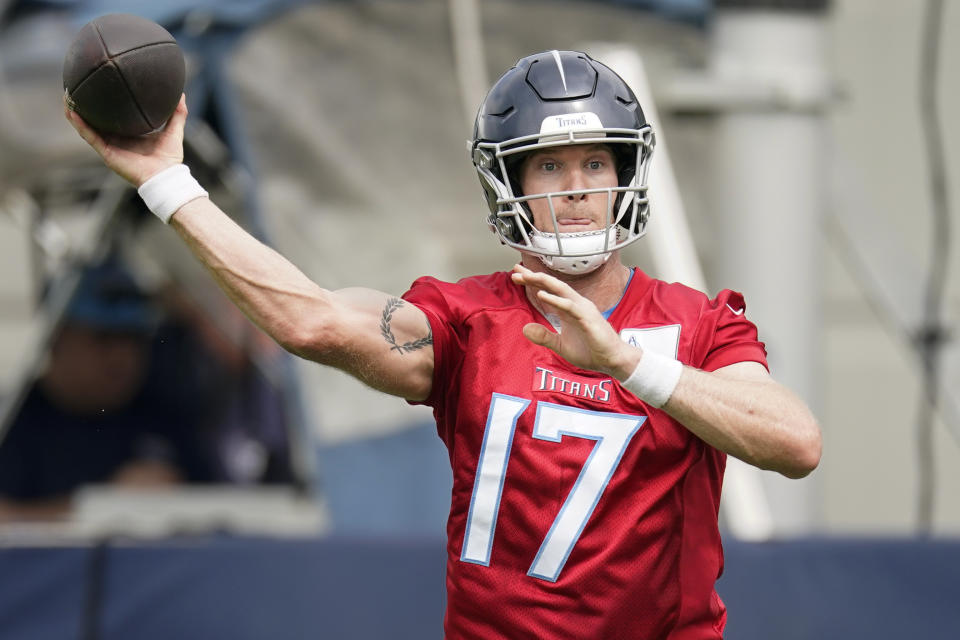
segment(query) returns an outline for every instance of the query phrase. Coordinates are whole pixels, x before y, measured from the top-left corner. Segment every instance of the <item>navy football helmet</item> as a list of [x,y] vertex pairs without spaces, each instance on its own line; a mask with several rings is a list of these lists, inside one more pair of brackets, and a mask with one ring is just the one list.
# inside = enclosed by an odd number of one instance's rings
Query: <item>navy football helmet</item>
[[[471,153],[490,211],[487,221],[503,243],[518,250],[538,255],[548,267],[566,273],[588,273],[603,264],[612,252],[630,244],[644,235],[649,214],[647,175],[655,137],[632,90],[614,71],[583,53],[571,51],[545,51],[521,59],[497,81],[487,95],[476,118]],[[607,145],[614,153],[619,181],[618,187],[535,194],[522,194],[517,177],[520,163],[529,152],[547,147],[597,143]],[[607,225],[603,230],[575,233],[560,233],[551,197],[604,192],[607,196]],[[542,197],[550,204],[554,228],[552,232],[536,229],[526,202]]]

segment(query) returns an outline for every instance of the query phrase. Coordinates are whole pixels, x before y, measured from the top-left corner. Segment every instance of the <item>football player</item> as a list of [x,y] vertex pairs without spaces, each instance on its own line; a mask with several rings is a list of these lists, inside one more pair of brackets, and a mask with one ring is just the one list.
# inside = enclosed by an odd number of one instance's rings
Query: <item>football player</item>
[[712,299],[683,285],[665,283],[621,262],[619,250],[643,236],[650,216],[646,181],[655,139],[632,90],[609,68],[579,51],[547,51],[523,58],[494,84],[478,113],[471,155],[485,194],[489,223],[501,242],[519,250],[519,263],[512,270],[447,282],[421,277],[400,298],[360,287],[331,292],[315,284],[277,253],[253,239],[213,204],[182,162],[183,100],[164,132],[154,138],[107,142],[68,110],[67,118],[113,170],[135,185],[152,211],[174,228],[242,310],[290,352],[342,370],[387,393],[431,406],[453,465],[453,492],[448,527],[446,638],[673,638],[721,638],[727,613],[713,586],[724,564],[717,518],[726,455],[799,479],[817,466],[822,448],[818,424],[804,403],[769,376],[764,348],[738,294],[726,289]]

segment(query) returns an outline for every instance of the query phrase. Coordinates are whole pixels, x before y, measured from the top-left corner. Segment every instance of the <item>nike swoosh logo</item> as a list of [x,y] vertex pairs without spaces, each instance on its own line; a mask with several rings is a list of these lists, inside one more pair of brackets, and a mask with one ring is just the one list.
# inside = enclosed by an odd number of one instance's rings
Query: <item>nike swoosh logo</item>
[[742,308],[738,310],[734,310],[729,304],[725,304],[730,310],[733,314],[738,316],[744,313],[745,308]]

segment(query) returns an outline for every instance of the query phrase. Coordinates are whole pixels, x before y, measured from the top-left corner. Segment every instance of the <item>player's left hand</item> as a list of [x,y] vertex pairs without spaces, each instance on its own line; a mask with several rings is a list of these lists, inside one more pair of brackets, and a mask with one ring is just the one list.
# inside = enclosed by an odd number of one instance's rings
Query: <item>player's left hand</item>
[[560,318],[561,328],[559,334],[551,331],[541,324],[531,323],[523,327],[524,336],[535,344],[547,347],[575,366],[609,374],[620,379],[625,379],[632,372],[642,353],[639,349],[626,344],[590,300],[577,293],[573,288],[550,274],[534,272],[519,264],[513,268],[512,278],[515,283],[528,287],[544,310]]

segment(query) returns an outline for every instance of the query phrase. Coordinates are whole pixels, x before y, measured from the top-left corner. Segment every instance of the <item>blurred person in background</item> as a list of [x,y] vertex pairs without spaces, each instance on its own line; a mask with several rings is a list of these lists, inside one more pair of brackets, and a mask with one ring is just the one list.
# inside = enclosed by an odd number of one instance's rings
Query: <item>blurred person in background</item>
[[209,459],[204,456],[196,414],[156,394],[153,385],[148,385],[156,336],[161,324],[161,311],[124,268],[112,261],[86,269],[50,348],[45,367],[0,446],[0,521],[59,519],[69,514],[71,493],[83,485],[108,483],[139,487],[168,487],[189,481],[210,481],[215,475]]
[[[491,227],[501,241],[522,253],[513,270],[448,282],[420,277],[401,298],[362,287],[330,291],[317,285],[276,252],[251,237],[214,204],[183,163],[184,99],[161,134],[134,139],[102,138],[67,107],[66,117],[109,167],[138,188],[148,207],[180,236],[242,311],[292,353],[345,371],[374,388],[432,408],[453,468],[453,492],[448,527],[446,638],[662,638],[698,640],[722,637],[727,613],[713,586],[724,566],[717,518],[726,454],[795,479],[809,474],[820,461],[820,428],[805,404],[768,374],[765,350],[738,294],[726,289],[712,299],[683,285],[664,283],[622,263],[619,250],[644,235],[649,211],[645,184],[654,136],[631,89],[610,68],[576,51],[547,51],[523,58],[496,82],[480,109],[470,153],[485,193]],[[373,239],[357,236],[356,246],[368,246]]]

